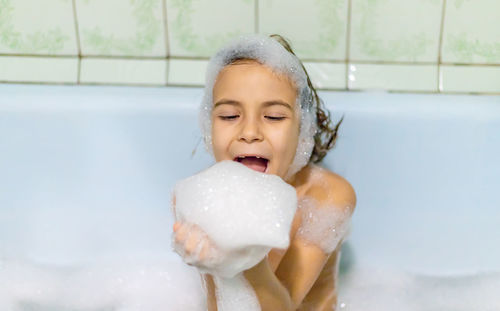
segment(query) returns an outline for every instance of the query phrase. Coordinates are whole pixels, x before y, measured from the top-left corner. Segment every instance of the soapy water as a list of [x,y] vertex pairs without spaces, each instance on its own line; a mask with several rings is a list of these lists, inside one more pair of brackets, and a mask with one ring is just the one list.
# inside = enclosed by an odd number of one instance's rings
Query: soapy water
[[339,296],[337,310],[348,311],[360,311],[364,310],[381,311],[394,311],[398,310],[413,311],[466,311],[470,310],[485,311],[500,310],[500,299],[498,299],[498,292],[500,288],[500,272],[488,272],[468,274],[444,275],[427,275],[398,270],[382,269],[375,267],[355,267],[348,273],[341,273],[339,280]]
[[[161,261],[155,260],[139,262],[110,262],[78,267],[41,265],[26,261],[0,260],[0,311],[172,311],[206,311],[206,298],[201,286],[200,277],[196,270],[177,260]],[[358,267],[354,264],[349,271],[341,271],[338,284],[339,294],[337,310],[348,311],[467,311],[471,310],[486,311],[495,311],[500,310],[498,291],[500,287],[500,272],[495,272],[459,275],[428,275],[412,273],[394,269],[379,269],[375,267]]]
[[[84,247],[85,252],[95,257],[95,253],[83,244],[91,233],[93,242],[100,234],[101,240],[111,232],[96,231],[95,223],[97,216],[101,224],[109,224],[117,238],[106,237],[109,241],[109,248],[125,249],[124,239],[131,240],[131,226],[147,226],[148,231],[155,233],[134,243],[149,241],[149,248],[159,251],[125,260],[121,253],[92,261],[73,263],[68,259],[55,264],[27,259],[29,254],[20,257],[22,247],[16,252],[9,252],[10,248],[27,242],[19,237],[16,241],[2,240],[13,245],[0,244],[0,311],[120,311],[206,310],[206,297],[198,271],[182,262],[178,256],[172,252],[166,256],[162,252],[170,247],[162,235],[166,234],[153,224],[165,221],[156,214],[147,215],[143,210],[127,211],[122,208],[106,212],[101,209],[98,214],[89,213],[88,207],[75,215],[75,207],[53,211],[52,206],[38,206],[36,221],[47,225],[51,224],[49,237],[52,242],[58,235],[61,240],[55,240],[61,247],[60,254],[64,254],[63,248],[73,252]],[[429,311],[440,310],[476,310],[487,311],[500,310],[500,301],[497,297],[500,286],[500,272],[490,272],[448,275],[429,275],[396,269],[381,270],[374,266],[358,266],[354,261],[348,269],[342,269],[342,256],[340,273],[338,279],[338,310],[360,311],[365,310],[385,311],[408,310]],[[22,226],[34,234],[47,234],[46,230],[36,231],[29,222]],[[52,249],[50,244],[45,245],[42,240],[37,240],[41,247]],[[66,212],[76,219],[60,216]],[[119,211],[121,222],[116,223],[116,215]],[[92,231],[85,227],[85,223],[92,224]],[[49,221],[59,215],[56,222]],[[223,298],[226,292],[218,292]],[[123,218],[133,219],[130,223]],[[249,297],[241,297],[241,302]]]
[[172,257],[172,260],[126,261],[120,260],[94,263],[90,265],[78,265],[66,266],[41,264],[20,260],[0,260],[0,310],[6,311],[140,311],[173,310],[177,311],[192,310],[206,310],[206,299],[202,288],[199,274],[192,268]]

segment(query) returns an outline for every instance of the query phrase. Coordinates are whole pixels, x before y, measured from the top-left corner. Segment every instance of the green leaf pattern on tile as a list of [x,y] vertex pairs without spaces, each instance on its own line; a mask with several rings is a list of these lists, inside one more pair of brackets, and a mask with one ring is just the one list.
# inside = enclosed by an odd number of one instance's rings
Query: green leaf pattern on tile
[[133,15],[137,26],[137,30],[135,36],[126,38],[118,38],[114,35],[104,33],[102,29],[97,26],[92,29],[82,29],[82,39],[85,46],[99,54],[106,55],[117,53],[124,55],[143,55],[152,51],[158,39],[160,39],[162,34],[162,21],[155,17],[155,12],[160,9],[158,0],[129,0],[132,7]]
[[14,9],[10,0],[0,0],[0,45],[4,46],[16,53],[21,53],[25,54],[32,53],[43,54],[41,53],[55,54],[63,49],[69,38],[68,36],[64,34],[60,27],[53,27],[52,29],[42,32],[43,31],[38,31],[31,33],[21,33],[16,31],[12,20]]
[[[321,25],[321,31],[317,34],[310,34],[309,40],[304,40],[302,41],[296,40],[297,43],[296,48],[298,54],[304,57],[318,58],[327,57],[333,54],[345,30],[345,24],[344,20],[341,16],[341,14],[345,14],[345,0],[315,0],[314,3],[319,13],[318,18]],[[317,38],[313,42],[310,41],[310,37]]]
[[469,1],[471,0],[455,0],[454,3],[454,4],[456,8],[460,8],[464,3]]
[[459,35],[449,35],[448,42],[446,47],[448,51],[456,57],[458,61],[466,63],[469,62],[473,62],[475,58],[481,58],[488,63],[500,63],[500,41],[491,43],[481,42],[476,39],[469,39],[466,33],[462,33]]
[[[178,10],[178,12],[174,19],[172,26],[173,26],[174,30],[170,32],[175,38],[182,48],[199,56],[210,56],[227,41],[236,36],[243,34],[243,32],[237,30],[233,31],[220,32],[216,34],[207,34],[199,35],[193,28],[193,15],[195,11],[192,5],[196,4],[197,0],[172,0],[171,5]],[[247,0],[239,0],[248,3],[250,2]]]
[[[366,0],[359,3],[360,9],[359,13],[362,17],[362,19],[357,36],[361,48],[364,53],[381,60],[394,61],[400,60],[417,61],[419,57],[425,54],[428,48],[432,45],[432,41],[427,33],[423,32],[410,34],[404,37],[400,37],[390,40],[385,39],[380,37],[376,29],[377,17],[377,8],[381,1],[379,0]],[[439,4],[441,0],[427,0],[434,4]]]

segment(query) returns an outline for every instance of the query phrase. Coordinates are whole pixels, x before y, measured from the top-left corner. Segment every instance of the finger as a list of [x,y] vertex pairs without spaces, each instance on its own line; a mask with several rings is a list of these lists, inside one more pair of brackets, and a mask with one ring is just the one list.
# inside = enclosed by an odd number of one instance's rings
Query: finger
[[188,232],[189,232],[189,225],[185,223],[181,223],[178,229],[175,234],[175,238],[177,243],[182,243],[186,240]]
[[199,233],[195,228],[191,227],[190,231],[189,229],[188,237],[186,238],[185,245],[186,252],[190,254],[194,254],[196,249],[196,248],[201,241],[200,240],[201,237]]
[[209,244],[208,241],[204,240],[201,244],[200,242],[200,247],[199,256],[200,260],[205,260],[209,259],[210,242]]
[[181,223],[177,222],[175,222],[173,226],[173,231],[175,232],[181,227]]
[[185,251],[183,245],[177,242],[176,238],[173,236],[172,235],[171,243],[171,247],[173,251],[177,253],[183,258],[185,257]]
[[203,239],[199,241],[199,242],[196,246],[195,250],[194,250],[193,254],[197,259],[199,262],[203,262],[206,258],[203,255],[203,251],[205,248],[206,243],[207,245],[207,241],[204,239]]

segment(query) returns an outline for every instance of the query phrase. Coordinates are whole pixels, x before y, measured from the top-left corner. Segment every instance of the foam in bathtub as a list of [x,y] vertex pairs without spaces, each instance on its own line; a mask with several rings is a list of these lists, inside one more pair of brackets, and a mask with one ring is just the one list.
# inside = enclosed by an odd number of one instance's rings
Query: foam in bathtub
[[175,210],[175,216],[177,221],[198,225],[216,245],[217,250],[209,262],[199,270],[220,277],[231,278],[255,265],[264,258],[271,248],[287,248],[289,244],[289,234],[292,222],[297,206],[297,196],[294,188],[275,175],[261,173],[248,168],[240,163],[232,161],[222,161],[196,175],[192,176],[177,183],[174,189],[174,194],[176,199]]

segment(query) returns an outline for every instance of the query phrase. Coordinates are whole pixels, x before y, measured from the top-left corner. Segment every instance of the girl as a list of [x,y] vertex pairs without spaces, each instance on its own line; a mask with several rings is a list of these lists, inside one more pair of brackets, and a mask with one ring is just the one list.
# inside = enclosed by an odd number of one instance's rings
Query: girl
[[[276,174],[296,189],[299,204],[290,230],[290,246],[286,249],[272,249],[261,262],[244,272],[244,276],[255,292],[262,310],[335,310],[337,301],[336,281],[341,245],[356,202],[355,192],[349,183],[342,177],[316,165],[334,145],[338,128],[342,120],[334,127],[303,66],[284,39],[276,34],[271,36],[251,35],[237,39],[222,49],[210,60],[200,118],[202,130],[207,148],[214,156],[216,161],[229,160],[238,161],[252,169],[268,174]],[[175,243],[183,248],[186,254],[192,254],[200,243],[205,243],[194,265],[203,266],[203,262],[210,250],[216,247],[202,231],[195,226],[176,222],[174,228]],[[216,289],[211,275],[205,273],[204,278],[207,291],[208,311],[217,310]]]

